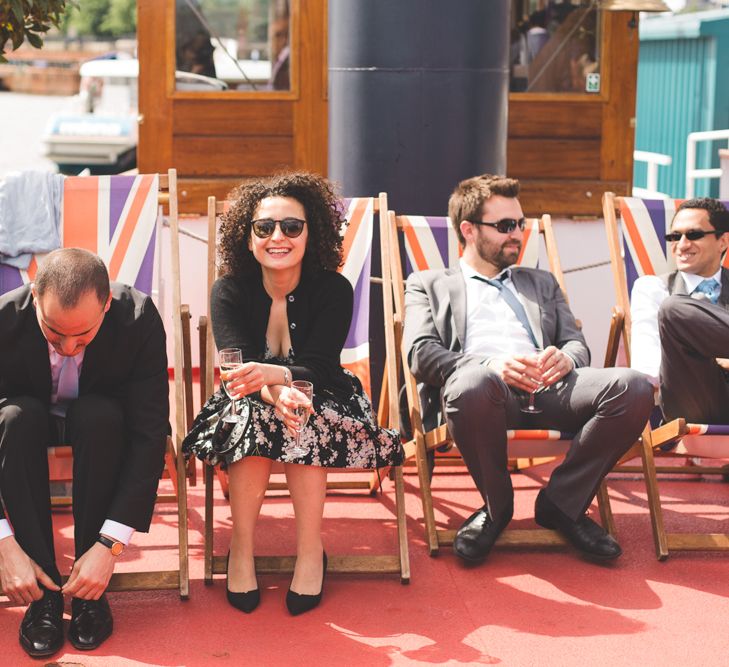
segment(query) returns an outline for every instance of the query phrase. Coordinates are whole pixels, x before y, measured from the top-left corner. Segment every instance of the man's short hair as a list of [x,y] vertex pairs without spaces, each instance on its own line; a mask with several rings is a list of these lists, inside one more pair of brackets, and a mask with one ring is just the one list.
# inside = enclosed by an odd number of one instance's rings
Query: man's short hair
[[105,304],[110,294],[110,283],[107,269],[100,257],[86,250],[78,248],[63,248],[49,253],[39,266],[34,282],[35,293],[40,298],[49,291],[55,295],[61,307],[65,309],[75,307],[83,295],[94,291],[100,303]]
[[460,223],[464,220],[472,221],[481,219],[484,203],[494,195],[514,198],[518,196],[520,185],[518,180],[499,175],[483,174],[461,181],[455,188],[449,199],[448,214],[461,246],[465,246],[465,239],[460,229]]
[[686,209],[698,209],[705,210],[708,214],[710,223],[715,230],[722,232],[729,232],[729,212],[721,201],[717,199],[704,197],[706,198],[695,198],[686,200],[679,205],[676,212]]

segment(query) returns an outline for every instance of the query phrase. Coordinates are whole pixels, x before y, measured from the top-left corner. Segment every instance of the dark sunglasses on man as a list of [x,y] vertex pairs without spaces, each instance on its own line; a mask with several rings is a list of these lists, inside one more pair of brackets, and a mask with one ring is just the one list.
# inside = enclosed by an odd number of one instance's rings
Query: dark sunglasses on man
[[701,230],[692,230],[685,232],[672,232],[664,234],[666,242],[677,242],[681,240],[682,236],[684,236],[690,241],[695,241],[703,238],[707,235],[711,235],[720,236],[723,232],[716,230],[707,231]]
[[499,233],[505,234],[514,232],[517,227],[522,231],[525,229],[526,223],[526,219],[523,217],[519,219],[511,219],[507,218],[499,220],[495,222],[475,221],[469,221],[471,224],[494,227]]
[[283,234],[289,238],[295,238],[301,235],[304,229],[305,221],[297,218],[288,217],[280,220],[266,219],[260,219],[252,222],[252,229],[254,234],[260,238],[268,238],[273,234],[276,226],[278,224]]

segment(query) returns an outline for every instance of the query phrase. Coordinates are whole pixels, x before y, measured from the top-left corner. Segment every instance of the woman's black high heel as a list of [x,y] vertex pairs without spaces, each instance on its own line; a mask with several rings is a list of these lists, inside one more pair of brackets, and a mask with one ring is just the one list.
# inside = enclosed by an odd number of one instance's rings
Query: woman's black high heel
[[328,562],[326,552],[323,552],[323,565],[322,588],[319,594],[315,595],[299,594],[289,589],[286,596],[286,606],[291,615],[296,616],[311,610],[318,606],[321,601],[323,592],[324,581],[326,574]]
[[226,569],[226,593],[229,604],[237,609],[246,613],[252,613],[260,603],[260,592],[258,588],[245,592],[233,592],[229,590],[228,585],[227,573],[229,564],[230,553],[228,553]]

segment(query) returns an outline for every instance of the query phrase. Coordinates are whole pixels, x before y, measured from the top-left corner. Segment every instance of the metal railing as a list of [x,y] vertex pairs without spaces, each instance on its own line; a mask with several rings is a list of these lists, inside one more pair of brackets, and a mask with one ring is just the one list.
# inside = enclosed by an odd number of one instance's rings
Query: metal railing
[[729,145],[729,129],[725,130],[702,131],[689,133],[687,138],[686,159],[686,198],[690,198],[694,197],[695,189],[695,180],[699,178],[720,178],[722,174],[722,168],[714,168],[696,169],[696,147],[698,142],[705,141],[727,140]]
[[645,162],[647,166],[646,177],[646,188],[633,187],[632,192],[633,196],[648,199],[668,199],[669,195],[658,191],[658,166],[670,166],[673,158],[669,155],[647,151],[635,150],[633,157],[635,162]]

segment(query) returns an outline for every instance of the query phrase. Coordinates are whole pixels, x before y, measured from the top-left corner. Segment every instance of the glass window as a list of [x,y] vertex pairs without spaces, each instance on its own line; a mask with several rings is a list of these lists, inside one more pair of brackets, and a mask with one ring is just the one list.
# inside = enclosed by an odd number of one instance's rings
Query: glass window
[[263,91],[290,89],[290,0],[176,0],[176,90],[230,90]]
[[510,85],[511,92],[543,92],[600,93],[599,45],[597,3],[593,0],[512,0],[512,13]]

